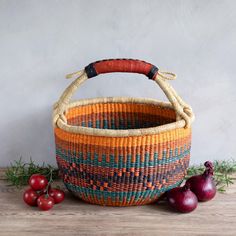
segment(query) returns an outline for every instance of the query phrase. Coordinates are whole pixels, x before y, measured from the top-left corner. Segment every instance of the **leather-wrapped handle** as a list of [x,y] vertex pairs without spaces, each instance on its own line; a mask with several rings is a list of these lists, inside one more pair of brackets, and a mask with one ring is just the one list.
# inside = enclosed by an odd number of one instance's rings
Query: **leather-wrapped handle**
[[133,59],[109,59],[105,60],[102,60],[91,63],[87,66],[85,67],[85,71],[89,79],[90,78],[94,77],[100,74],[116,72],[120,72],[137,73],[145,75],[150,79],[154,79],[158,71],[157,67],[147,62],[139,60]]

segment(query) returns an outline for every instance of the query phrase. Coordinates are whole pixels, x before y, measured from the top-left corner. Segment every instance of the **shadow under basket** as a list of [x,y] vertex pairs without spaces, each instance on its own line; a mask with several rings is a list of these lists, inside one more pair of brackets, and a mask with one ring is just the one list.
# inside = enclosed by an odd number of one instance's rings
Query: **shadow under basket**
[[[120,206],[143,205],[156,201],[163,193],[181,184],[189,165],[191,142],[191,126],[186,127],[187,122],[176,108],[176,104],[157,101],[152,99],[134,98],[103,98],[83,100],[69,103],[69,101],[76,88],[88,78],[88,74],[84,72],[81,76],[70,85],[55,105],[53,117],[56,148],[56,157],[61,176],[67,189],[76,196],[89,203],[111,206]],[[177,98],[178,103],[183,104],[182,100]],[[178,96],[172,91],[172,96]],[[163,79],[162,83],[168,83]],[[191,110],[187,111],[190,116]]]

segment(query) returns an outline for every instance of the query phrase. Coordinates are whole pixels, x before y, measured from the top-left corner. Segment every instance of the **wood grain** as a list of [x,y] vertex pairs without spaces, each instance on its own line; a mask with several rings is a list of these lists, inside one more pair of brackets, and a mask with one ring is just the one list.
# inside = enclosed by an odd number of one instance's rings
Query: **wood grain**
[[[9,236],[48,235],[52,236],[69,235],[160,235],[217,235],[236,235],[236,185],[231,186],[225,194],[218,194],[214,200],[206,203],[201,203],[195,211],[189,214],[179,214],[170,210],[166,203],[135,207],[105,207],[87,204],[73,197],[68,192],[64,204],[56,205],[51,211],[45,212],[40,211],[36,208],[29,207],[23,203],[22,196],[23,189],[17,189],[13,187],[9,187],[4,180],[0,180],[0,235]],[[60,185],[62,183],[55,183]]]
[[7,168],[0,168],[0,180],[4,180],[5,178],[5,172]]

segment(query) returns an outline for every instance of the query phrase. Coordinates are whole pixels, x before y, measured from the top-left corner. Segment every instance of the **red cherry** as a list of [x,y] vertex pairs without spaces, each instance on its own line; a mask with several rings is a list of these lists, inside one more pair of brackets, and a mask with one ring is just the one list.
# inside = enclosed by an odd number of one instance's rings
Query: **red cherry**
[[35,191],[32,189],[30,188],[26,190],[23,195],[23,199],[25,203],[31,206],[37,206],[37,200],[39,196],[39,194]]
[[47,178],[45,176],[38,174],[34,174],[30,177],[29,182],[29,186],[30,184],[31,188],[37,191],[39,190],[43,190],[47,186],[48,182]]
[[63,191],[59,189],[52,189],[49,191],[49,195],[54,199],[55,203],[55,204],[60,203],[64,200],[65,196],[65,195],[64,191]]
[[44,194],[40,196],[37,200],[37,204],[40,209],[44,211],[50,210],[54,205],[54,203],[55,203],[53,198],[46,194]]

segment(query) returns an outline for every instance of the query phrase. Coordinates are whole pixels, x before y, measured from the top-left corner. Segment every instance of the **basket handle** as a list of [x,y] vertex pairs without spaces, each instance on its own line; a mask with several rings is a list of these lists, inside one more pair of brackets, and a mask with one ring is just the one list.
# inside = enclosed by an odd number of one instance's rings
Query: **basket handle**
[[96,76],[100,74],[116,72],[141,73],[140,74],[146,75],[149,79],[153,79],[156,74],[158,70],[159,69],[155,66],[147,62],[139,60],[131,59],[110,59],[106,60],[102,60],[91,63],[89,65],[85,67],[85,71],[89,79]]
[[178,120],[185,119],[185,127],[189,127],[194,119],[194,115],[190,106],[183,101],[176,92],[173,88],[166,80],[171,80],[176,78],[175,74],[168,72],[160,72],[158,68],[151,64],[144,61],[137,60],[131,59],[109,59],[95,62],[90,64],[83,70],[67,75],[67,78],[76,78],[66,89],[61,96],[59,100],[54,107],[53,124],[56,125],[59,118],[60,119],[67,124],[66,118],[64,114],[67,109],[72,96],[79,87],[84,82],[88,79],[97,76],[98,74],[116,72],[121,72],[140,73],[146,75],[150,79],[154,80],[159,86],[163,91],[172,105],[175,110],[176,114],[176,119]]

